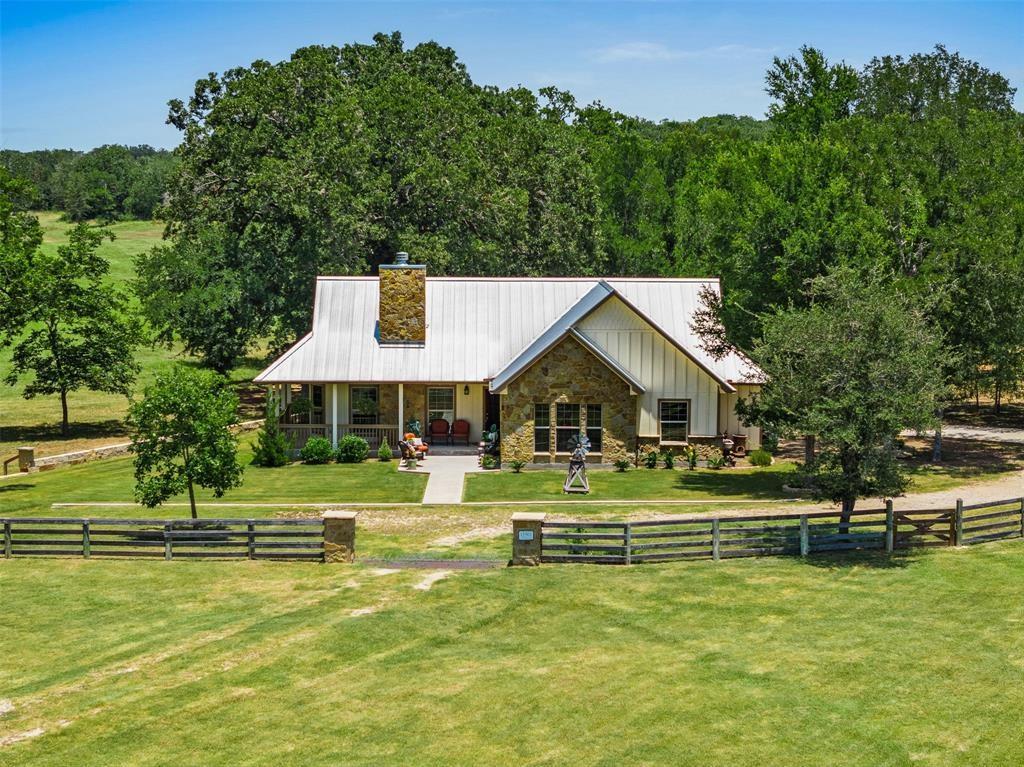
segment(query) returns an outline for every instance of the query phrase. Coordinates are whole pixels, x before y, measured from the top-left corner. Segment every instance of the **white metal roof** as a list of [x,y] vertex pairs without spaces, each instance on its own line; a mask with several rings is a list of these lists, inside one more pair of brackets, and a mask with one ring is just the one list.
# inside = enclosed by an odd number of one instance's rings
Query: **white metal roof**
[[747,359],[735,354],[716,361],[703,351],[690,325],[704,286],[719,291],[718,279],[598,278],[476,278],[428,277],[426,282],[427,322],[426,342],[421,346],[381,346],[375,335],[378,313],[378,280],[374,277],[322,277],[317,280],[312,330],[254,379],[262,383],[351,381],[356,382],[452,382],[489,381],[529,350],[561,318],[574,315],[613,291],[652,325],[729,389],[729,384],[760,381],[760,373]]

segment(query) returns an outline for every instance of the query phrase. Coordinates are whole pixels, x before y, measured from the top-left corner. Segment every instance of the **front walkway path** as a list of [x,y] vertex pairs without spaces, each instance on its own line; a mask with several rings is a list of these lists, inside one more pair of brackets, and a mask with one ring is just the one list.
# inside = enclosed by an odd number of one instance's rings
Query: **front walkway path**
[[441,455],[432,455],[422,462],[416,471],[429,474],[428,480],[422,501],[423,504],[461,504],[465,474],[481,470],[477,456]]

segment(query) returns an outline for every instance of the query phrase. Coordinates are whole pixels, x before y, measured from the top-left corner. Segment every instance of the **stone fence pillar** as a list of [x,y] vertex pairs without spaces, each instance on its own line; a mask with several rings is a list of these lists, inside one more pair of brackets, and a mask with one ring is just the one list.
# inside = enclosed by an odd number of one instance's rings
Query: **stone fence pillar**
[[523,565],[532,566],[540,564],[542,544],[542,527],[547,515],[543,513],[517,512],[512,515],[513,531],[513,553],[511,565]]
[[28,472],[35,468],[34,451],[34,447],[18,447],[18,461],[19,471],[24,472]]
[[355,522],[357,513],[352,511],[330,510],[323,513],[324,562],[329,563],[353,562],[355,553]]

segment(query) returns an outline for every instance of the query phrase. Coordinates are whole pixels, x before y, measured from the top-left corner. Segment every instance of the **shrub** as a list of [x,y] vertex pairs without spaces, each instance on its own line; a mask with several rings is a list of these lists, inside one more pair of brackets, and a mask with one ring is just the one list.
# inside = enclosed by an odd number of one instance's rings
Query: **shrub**
[[685,452],[685,456],[689,470],[696,470],[698,459],[698,451],[692,446],[688,446]]
[[509,462],[510,467],[514,473],[520,473],[523,468],[526,464],[526,461],[517,459]]
[[662,454],[665,469],[673,469],[675,460],[675,457],[671,451],[667,451]]
[[619,472],[624,472],[630,467],[631,463],[628,459],[622,458],[615,461],[614,464],[615,469]]
[[390,461],[394,455],[385,437],[382,440],[377,452],[378,459],[383,462]]
[[645,465],[648,469],[652,469],[656,468],[659,458],[659,454],[656,450],[652,450],[645,454],[644,461]]
[[279,398],[273,393],[267,398],[264,425],[259,431],[253,451],[253,464],[264,467],[279,467],[288,464],[291,460],[293,445],[291,439],[281,430],[278,418]]
[[708,467],[712,469],[722,469],[725,465],[725,459],[721,451],[716,450],[707,460]]
[[334,452],[330,440],[324,437],[316,436],[309,438],[300,451],[300,456],[305,463],[310,464],[326,464],[332,459]]
[[772,455],[767,450],[759,449],[751,452],[748,457],[751,464],[759,467],[763,467],[771,465],[773,460]]
[[366,440],[356,435],[349,434],[339,440],[337,452],[337,460],[342,463],[358,463],[365,460],[369,451],[368,444]]
[[485,469],[493,469],[497,467],[497,460],[493,455],[486,454],[481,457],[481,467]]

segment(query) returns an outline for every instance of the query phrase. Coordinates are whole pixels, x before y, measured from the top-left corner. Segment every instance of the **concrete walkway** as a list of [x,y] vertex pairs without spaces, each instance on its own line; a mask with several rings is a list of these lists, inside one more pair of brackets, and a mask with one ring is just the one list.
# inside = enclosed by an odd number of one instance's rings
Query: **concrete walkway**
[[461,504],[465,474],[481,471],[477,456],[447,455],[449,456],[433,455],[422,462],[416,472],[429,474],[428,480],[422,501],[423,504]]

